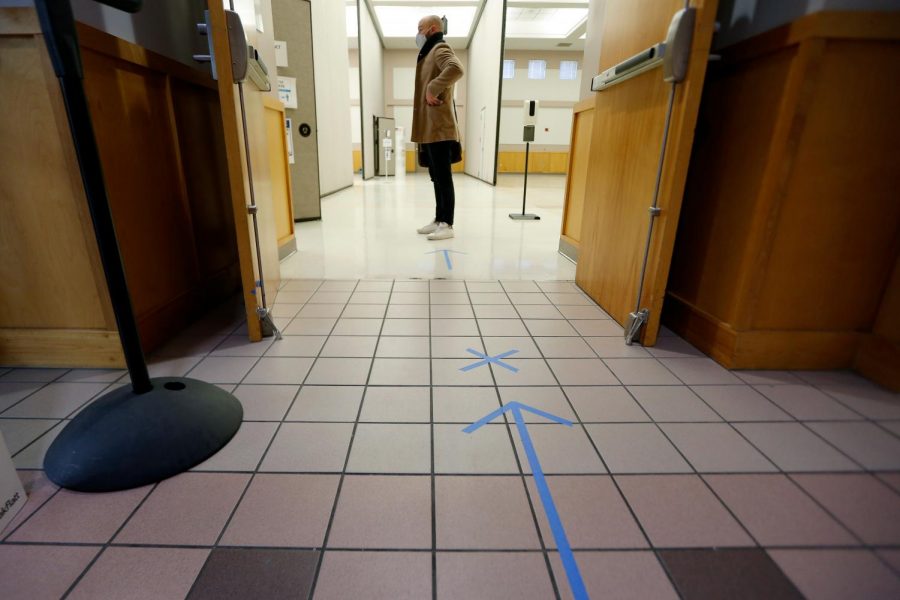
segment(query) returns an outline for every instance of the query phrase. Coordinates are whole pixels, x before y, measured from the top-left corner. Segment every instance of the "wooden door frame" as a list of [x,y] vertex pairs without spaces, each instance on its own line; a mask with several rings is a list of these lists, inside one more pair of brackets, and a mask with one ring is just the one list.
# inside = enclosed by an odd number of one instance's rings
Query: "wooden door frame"
[[[228,174],[228,184],[234,218],[242,292],[247,320],[248,339],[253,342],[262,340],[261,324],[257,313],[256,276],[253,260],[253,253],[248,224],[247,196],[243,174],[241,143],[241,137],[237,124],[240,117],[237,112],[231,60],[222,60],[230,55],[230,49],[226,33],[227,29],[223,3],[212,0],[207,0],[211,30],[207,34],[212,36],[214,55],[220,59],[216,61],[218,91]],[[215,32],[224,32],[217,36]]]

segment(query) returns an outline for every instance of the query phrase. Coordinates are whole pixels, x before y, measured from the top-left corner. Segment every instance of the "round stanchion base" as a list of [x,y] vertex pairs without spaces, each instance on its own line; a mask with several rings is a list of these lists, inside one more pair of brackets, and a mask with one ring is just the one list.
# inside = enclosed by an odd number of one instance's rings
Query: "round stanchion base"
[[106,492],[133,488],[157,482],[187,470],[206,460],[228,443],[240,427],[243,416],[242,405],[233,395],[212,384],[189,378],[151,378],[153,389],[145,394],[136,394],[127,386],[111,391],[89,405],[64,428],[48,449],[44,462],[44,469],[49,479],[60,487],[83,492]]
[[540,216],[535,214],[525,213],[510,213],[509,218],[516,220],[540,220]]

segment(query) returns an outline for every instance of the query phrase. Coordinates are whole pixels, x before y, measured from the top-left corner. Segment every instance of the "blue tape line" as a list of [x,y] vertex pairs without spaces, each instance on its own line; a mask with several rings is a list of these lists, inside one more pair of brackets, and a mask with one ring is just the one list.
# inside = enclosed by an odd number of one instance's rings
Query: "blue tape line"
[[[573,596],[577,600],[589,600],[588,595],[560,518],[551,494],[527,428],[521,413],[520,405],[511,403],[511,410],[525,450],[545,512],[565,570]],[[536,408],[531,411],[538,412]]]
[[492,363],[507,369],[516,374],[519,370],[519,369],[503,362],[502,359],[518,352],[518,350],[514,349],[497,355],[492,357],[470,348],[466,351],[474,355],[479,358],[485,359],[467,366],[459,369],[461,371],[466,372],[481,366],[487,365]]
[[521,411],[527,411],[560,424],[571,427],[573,423],[568,420],[521,403],[517,401],[513,401],[493,411],[462,430],[468,434],[475,431],[507,411],[512,412],[537,488],[568,579],[571,591],[575,600],[589,600],[589,598],[563,526],[551,494]]
[[449,255],[449,251],[447,250],[443,250],[443,252],[445,260],[448,270],[452,270],[452,264]]

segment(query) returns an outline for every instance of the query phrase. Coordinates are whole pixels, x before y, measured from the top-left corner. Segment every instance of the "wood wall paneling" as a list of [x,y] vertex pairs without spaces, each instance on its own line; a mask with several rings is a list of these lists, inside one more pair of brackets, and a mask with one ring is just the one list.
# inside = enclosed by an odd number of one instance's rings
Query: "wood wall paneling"
[[575,108],[573,119],[572,136],[570,145],[571,151],[568,156],[566,189],[561,233],[568,243],[577,247],[580,245],[588,165],[590,154],[590,148],[593,131],[593,103],[586,104]]
[[895,256],[900,240],[900,164],[896,152],[900,131],[900,120],[896,116],[900,98],[900,43],[828,40],[814,74],[814,84],[809,91],[809,107],[795,118],[803,121],[769,253],[751,322],[754,329],[866,331],[873,327],[883,291],[894,267],[890,257]]
[[276,235],[279,248],[293,241],[294,237],[294,228],[292,192],[288,162],[284,107],[280,101],[265,97],[264,104],[266,111],[266,130],[269,148],[268,149],[270,174],[272,185],[272,208],[274,213],[276,226]]
[[77,165],[65,115],[63,109],[58,82],[43,57],[46,53],[41,36],[4,36],[0,37],[0,78],[4,83],[0,88],[0,144],[4,164],[0,174],[0,272],[4,285],[4,293],[0,295],[0,328],[62,328],[101,329],[115,328],[108,321],[108,296],[101,295],[97,279],[103,277],[91,256],[96,250],[95,242],[84,234],[91,226],[83,227],[82,219],[88,216],[79,209],[85,202],[81,179],[69,169]]
[[726,50],[706,89],[669,286],[672,311],[666,310],[671,328],[727,366],[739,368],[845,368],[853,365],[888,386],[899,387],[900,357],[897,331],[887,334],[879,330],[887,314],[896,314],[899,292],[892,295],[900,237],[900,206],[895,195],[900,186],[900,158],[895,151],[900,125],[894,114],[900,102],[900,15],[820,12]]

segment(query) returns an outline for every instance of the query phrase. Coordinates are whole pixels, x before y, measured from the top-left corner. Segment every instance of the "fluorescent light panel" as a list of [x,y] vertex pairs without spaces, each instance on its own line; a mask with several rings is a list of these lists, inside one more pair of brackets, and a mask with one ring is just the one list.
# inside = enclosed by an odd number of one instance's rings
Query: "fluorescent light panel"
[[588,10],[581,8],[514,8],[507,9],[506,36],[511,37],[567,37],[587,16]]
[[354,38],[358,37],[358,20],[357,9],[355,5],[348,5],[346,8],[346,25],[348,38]]
[[418,23],[423,17],[433,14],[447,17],[449,33],[447,37],[462,38],[468,37],[478,6],[442,6],[438,4],[407,6],[379,5],[375,4],[375,11],[384,37],[401,38],[414,38],[417,32]]

